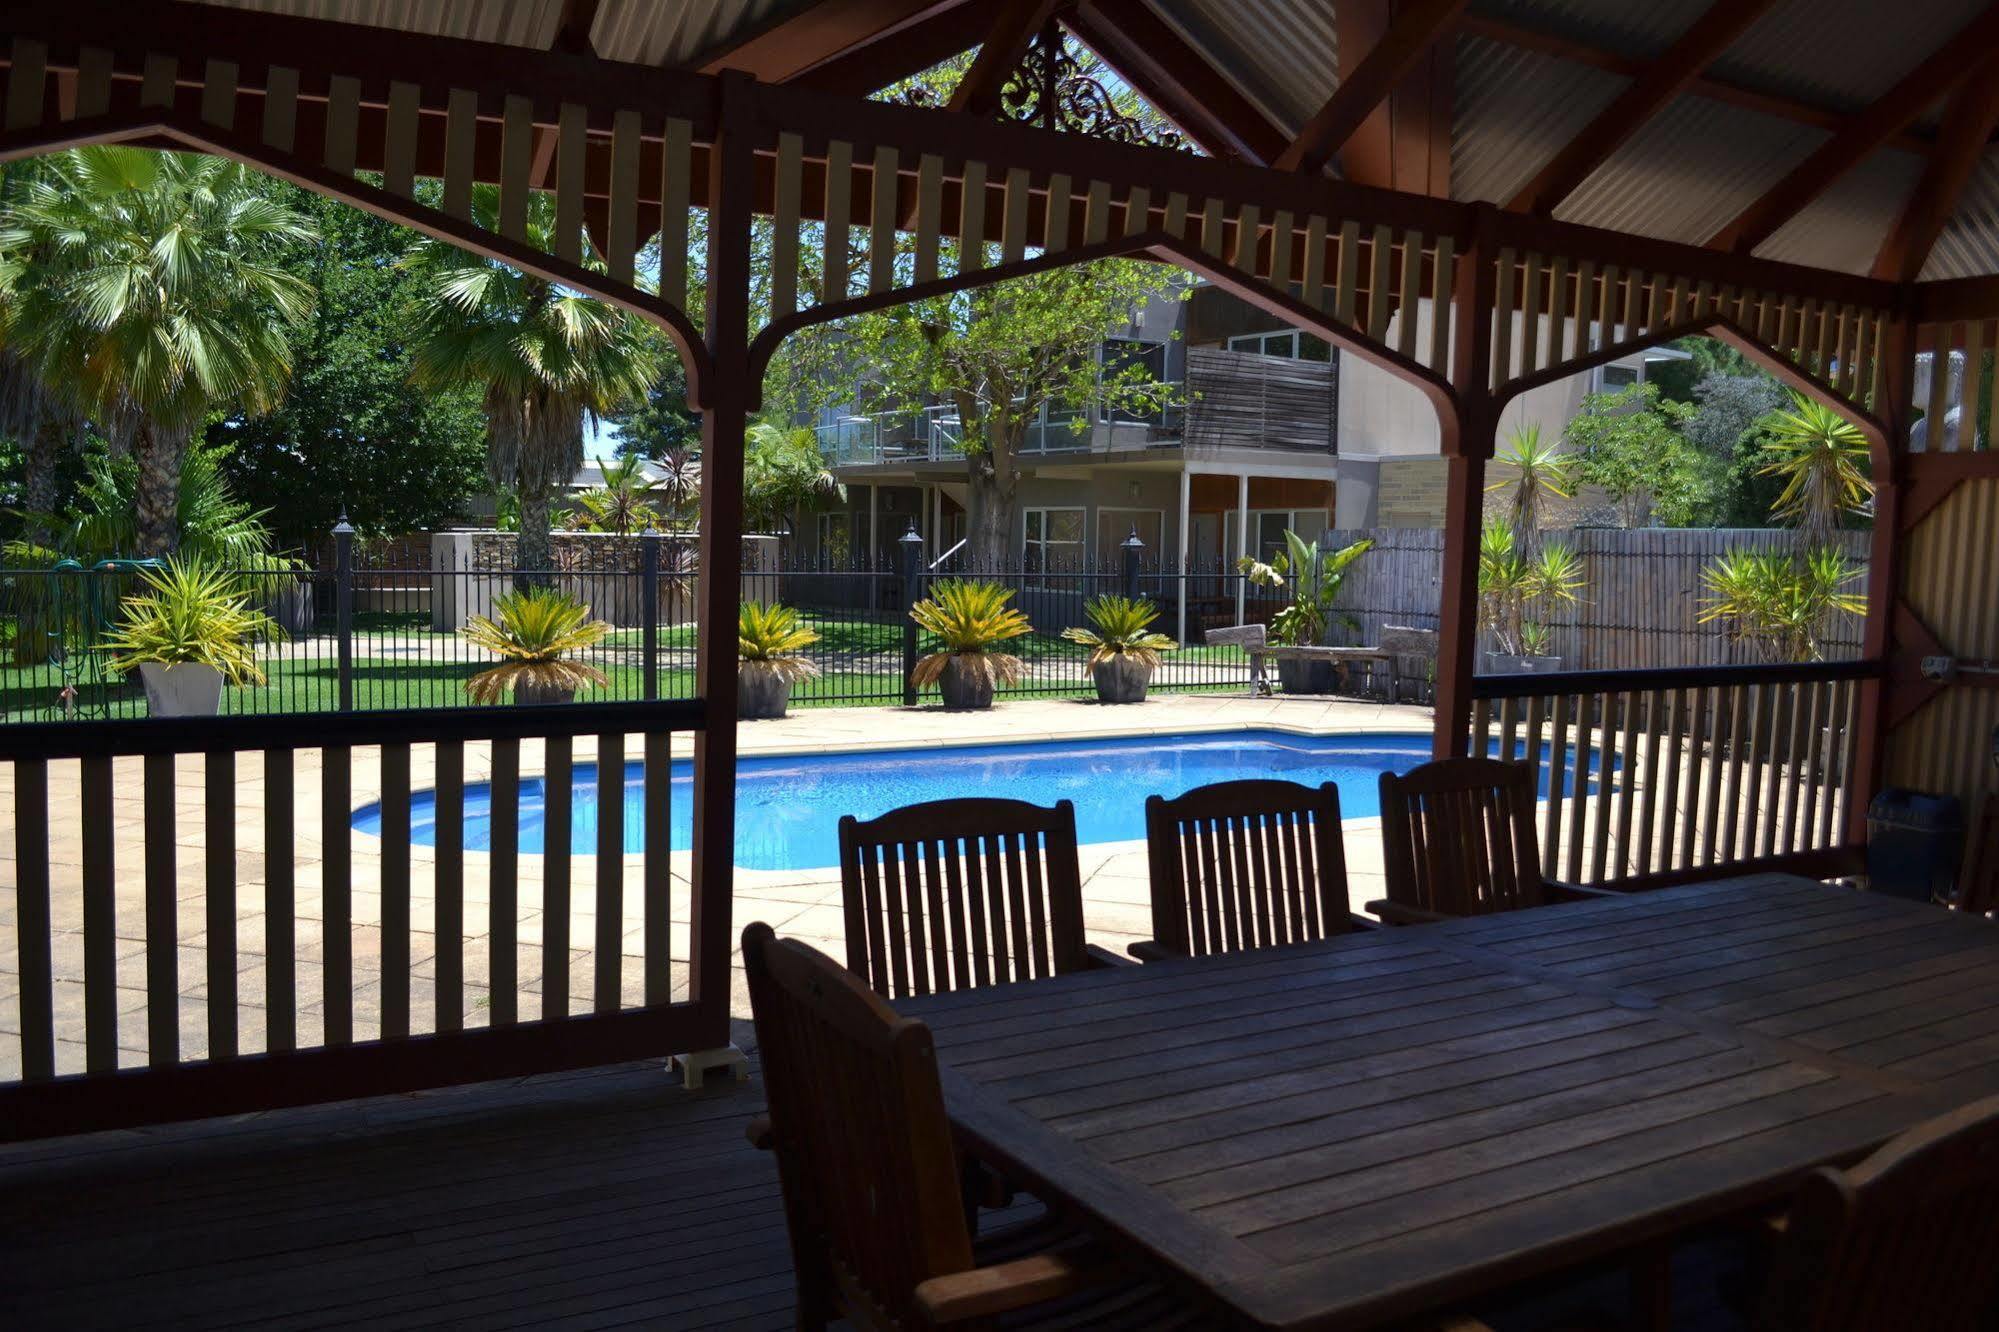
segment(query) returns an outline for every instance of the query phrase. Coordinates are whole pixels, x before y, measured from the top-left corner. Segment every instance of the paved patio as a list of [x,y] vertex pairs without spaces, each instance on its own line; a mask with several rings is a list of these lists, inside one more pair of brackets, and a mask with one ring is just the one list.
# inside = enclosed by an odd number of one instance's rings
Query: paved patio
[[[744,724],[739,735],[743,754],[769,755],[1267,728],[1310,734],[1430,731],[1430,709],[1343,700],[1164,694],[1139,707],[1110,707],[1068,700],[1019,701],[969,716],[930,708],[812,709],[781,721]],[[51,765],[51,859],[58,1072],[84,1069],[83,962],[78,764]],[[194,755],[177,766],[179,1013],[182,1059],[207,1054],[204,787],[203,762]],[[116,927],[120,1064],[135,1067],[145,1061],[147,1018],[140,764],[118,763],[114,788],[131,796],[117,817]],[[265,1042],[264,794],[261,754],[238,756],[236,933],[241,1049],[261,1051]],[[296,1002],[300,1046],[322,1040],[322,835],[319,755],[305,750],[295,754]],[[826,870],[737,872],[733,928],[758,919],[839,955],[844,951],[837,872]],[[1091,940],[1118,951],[1151,933],[1143,842],[1083,846],[1085,919]],[[381,847],[377,839],[355,832],[352,847],[355,1037],[368,1040],[380,1033]],[[465,853],[464,1019],[468,1026],[485,1025],[490,1001],[488,856]],[[415,1030],[429,1030],[435,1009],[434,853],[412,848],[412,1019]],[[519,1014],[526,1020],[544,1012],[540,857],[522,856],[516,925]],[[12,893],[0,897],[0,1078],[19,1077],[19,979]],[[638,856],[626,858],[621,976],[626,1004],[642,1002],[643,929]],[[1382,894],[1377,820],[1356,818],[1346,828],[1354,905]],[[685,993],[689,899],[685,852],[675,855],[670,942],[676,992]],[[594,857],[576,856],[569,939],[586,946],[595,938]],[[596,960],[589,947],[570,947],[567,989],[572,1013],[587,1010]],[[12,767],[0,770],[0,873],[14,881]],[[358,807],[380,797],[378,753],[354,752],[351,805]],[[484,781],[492,771],[489,745],[467,746],[466,781]],[[411,782],[418,791],[434,783],[431,749],[416,746]],[[523,773],[542,770],[541,746],[525,743]],[[747,999],[737,970],[731,1009],[746,1017]],[[578,761],[596,756],[579,743]]]

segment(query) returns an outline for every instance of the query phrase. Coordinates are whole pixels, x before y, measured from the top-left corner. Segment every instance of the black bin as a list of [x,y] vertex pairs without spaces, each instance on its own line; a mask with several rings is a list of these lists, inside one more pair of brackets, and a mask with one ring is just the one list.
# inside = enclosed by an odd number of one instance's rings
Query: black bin
[[1867,868],[1871,890],[1919,901],[1945,901],[1952,892],[1962,850],[1963,822],[1960,801],[1952,797],[1889,787],[1878,794],[1869,806]]

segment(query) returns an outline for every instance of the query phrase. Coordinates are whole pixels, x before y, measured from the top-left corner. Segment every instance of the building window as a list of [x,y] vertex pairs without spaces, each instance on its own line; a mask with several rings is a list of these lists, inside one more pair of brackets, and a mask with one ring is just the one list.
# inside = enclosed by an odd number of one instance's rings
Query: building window
[[1638,367],[1616,363],[1600,366],[1597,371],[1597,392],[1615,393],[1640,382],[1643,375]]
[[1284,330],[1275,332],[1240,335],[1229,338],[1226,344],[1228,349],[1284,358],[1324,363],[1332,361],[1332,347],[1327,341],[1312,334],[1296,330]]
[[853,555],[853,515],[847,512],[830,512],[817,515],[817,547],[822,565],[845,566],[851,562]]
[[[1287,530],[1294,531],[1307,542],[1319,539],[1327,528],[1327,511],[1322,508],[1298,510],[1249,510],[1251,541],[1249,554],[1265,562],[1287,549],[1284,534]],[[1228,560],[1233,561],[1239,548],[1237,534],[1237,512],[1229,509],[1225,515],[1225,548]]]
[[1026,510],[1024,521],[1023,562],[1028,571],[1076,568],[1080,563],[1086,527],[1084,508],[1033,508]]

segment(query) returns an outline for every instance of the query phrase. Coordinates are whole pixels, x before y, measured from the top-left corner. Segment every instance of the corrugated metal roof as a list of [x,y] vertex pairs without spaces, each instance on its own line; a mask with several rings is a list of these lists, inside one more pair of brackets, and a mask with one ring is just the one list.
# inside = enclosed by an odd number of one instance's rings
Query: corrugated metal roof
[[1888,9],[1880,0],[1787,0],[1750,28],[1710,69],[1715,76],[1833,108],[1857,109],[1876,98],[1950,39],[1953,34],[1985,8],[1986,0],[1922,0],[1893,7],[1891,22],[1881,22]]
[[1857,273],[1869,272],[1881,244],[1922,170],[1923,161],[1913,154],[1890,150],[1860,164],[1755,250],[1757,254],[1771,259]]
[[[295,0],[202,0],[209,4],[547,50],[560,27],[564,0]],[[594,47],[604,58],[660,65],[684,63],[776,13],[807,4],[812,0],[603,0],[591,28]]]
[[207,4],[420,33],[546,49],[560,26],[562,0],[523,0],[519,3],[493,4],[472,0],[203,0]]
[[1339,66],[1333,0],[1147,0],[1151,8],[1210,60],[1250,101],[1281,127],[1294,132],[1335,91]]
[[1964,189],[1958,211],[1940,236],[1920,277],[1924,280],[1980,276],[1994,272],[1999,258],[1999,150],[1989,149]]
[[1554,0],[1476,0],[1470,11],[1480,16],[1514,23],[1534,31],[1559,35],[1630,57],[1649,57],[1664,49],[1706,10],[1715,0]]
[[1649,121],[1556,209],[1557,218],[1636,234],[1693,243],[1706,240],[1826,138],[1823,131],[1701,98],[1682,96]]
[[1452,150],[1453,193],[1458,199],[1504,202],[1531,178],[1563,144],[1592,119],[1628,82],[1621,77],[1506,44],[1466,37],[1458,43],[1456,105]]
[[807,0],[660,0],[604,0],[591,28],[595,50],[608,58],[658,65],[681,65],[785,11],[800,8]]

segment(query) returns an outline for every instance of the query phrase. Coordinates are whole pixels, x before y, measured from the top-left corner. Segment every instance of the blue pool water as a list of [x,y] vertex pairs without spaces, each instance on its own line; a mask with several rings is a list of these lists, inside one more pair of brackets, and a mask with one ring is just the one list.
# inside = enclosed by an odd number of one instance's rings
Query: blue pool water
[[[1386,734],[1304,737],[1265,730],[1200,735],[1151,736],[834,755],[743,758],[738,773],[736,864],[751,869],[815,868],[837,865],[837,821],[844,813],[867,819],[906,804],[949,796],[1011,797],[1046,805],[1065,798],[1075,803],[1079,841],[1090,843],[1143,838],[1143,802],[1150,793],[1171,796],[1210,782],[1249,777],[1276,777],[1314,785],[1329,781],[1338,784],[1345,818],[1378,814],[1377,780],[1382,771],[1405,772],[1429,758],[1428,736]],[[571,848],[581,855],[595,852],[599,802],[596,765],[578,762],[573,769]],[[521,780],[519,847],[526,854],[544,849],[544,787],[539,776]],[[467,850],[488,850],[492,823],[490,786],[467,783],[463,840]],[[675,761],[671,781],[671,842],[676,851],[691,845],[691,763]],[[622,788],[625,850],[643,849],[643,763],[627,765]],[[423,790],[412,795],[412,840],[419,845],[435,845],[435,793]],[[352,822],[357,831],[380,836],[381,808],[372,804],[357,810]]]

